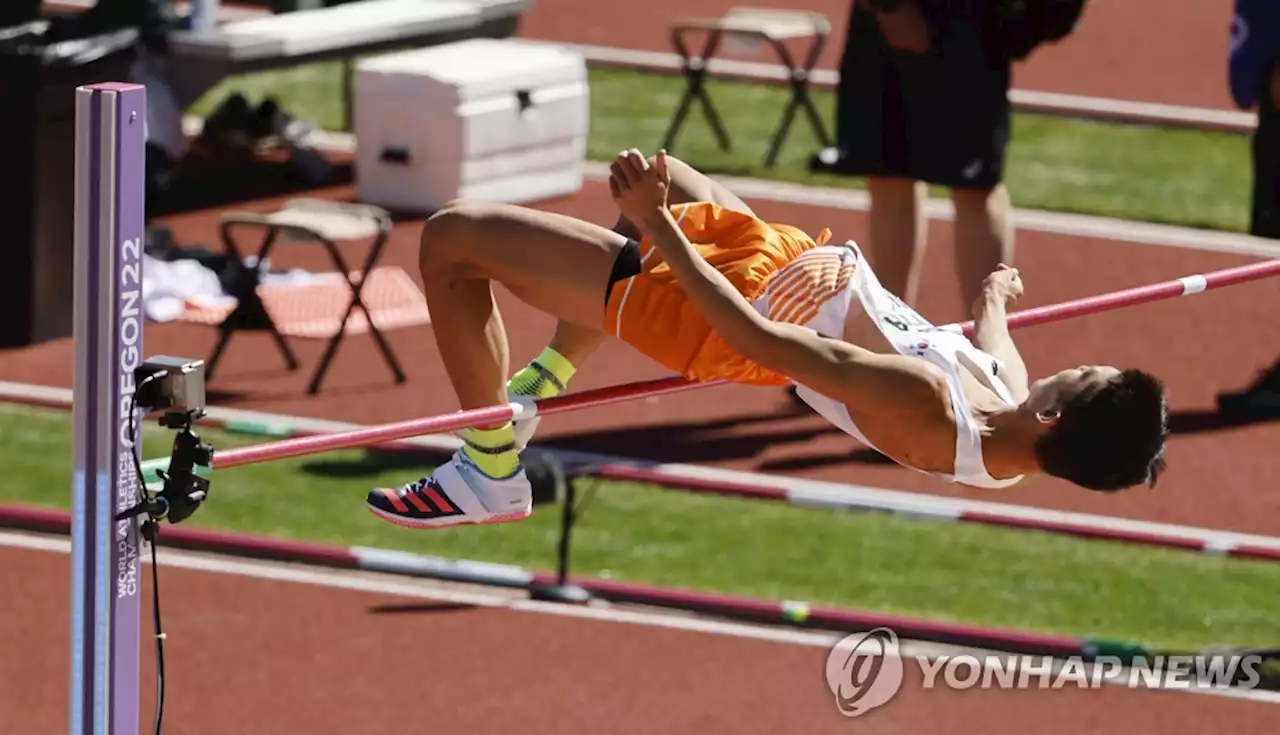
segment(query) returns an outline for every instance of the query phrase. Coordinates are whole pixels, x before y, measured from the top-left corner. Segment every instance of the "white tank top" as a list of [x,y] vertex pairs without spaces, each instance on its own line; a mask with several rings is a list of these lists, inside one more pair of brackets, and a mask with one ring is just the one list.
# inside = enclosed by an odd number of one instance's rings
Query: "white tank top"
[[[956,450],[953,475],[916,469],[952,482],[987,488],[1007,487],[1019,481],[1021,476],[997,481],[988,474],[983,460],[981,435],[962,390],[961,369],[975,375],[1011,405],[1017,402],[999,376],[1000,361],[976,348],[962,333],[934,326],[881,285],[854,242],[825,246],[809,250],[776,274],[754,304],[759,313],[773,320],[800,324],[828,338],[842,339],[851,306],[861,307],[899,354],[923,359],[941,369],[946,376],[957,426]],[[844,404],[797,383],[798,396],[824,418],[868,447],[879,450],[858,429]]]

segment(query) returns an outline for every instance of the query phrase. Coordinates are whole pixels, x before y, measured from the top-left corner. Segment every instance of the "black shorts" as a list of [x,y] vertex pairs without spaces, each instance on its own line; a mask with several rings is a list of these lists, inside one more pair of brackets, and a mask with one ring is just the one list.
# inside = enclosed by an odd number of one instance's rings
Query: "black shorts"
[[643,266],[639,242],[628,237],[624,246],[617,256],[614,263],[605,289],[604,300],[607,305],[613,287],[616,283],[638,275],[643,272]]
[[973,18],[954,19],[935,35],[933,49],[922,55],[893,50],[882,36],[875,16],[855,5],[850,22],[837,99],[837,144],[843,155],[838,169],[853,175],[904,177],[954,188],[992,188],[1001,182],[1011,123],[1009,100],[1010,66],[986,51],[982,25]]

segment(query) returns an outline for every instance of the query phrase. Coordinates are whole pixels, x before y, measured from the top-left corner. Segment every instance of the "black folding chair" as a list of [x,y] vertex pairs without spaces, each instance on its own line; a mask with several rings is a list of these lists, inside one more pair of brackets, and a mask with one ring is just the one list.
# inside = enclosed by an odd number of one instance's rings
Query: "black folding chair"
[[[273,247],[281,235],[295,241],[322,244],[351,288],[351,298],[337,332],[330,339],[308,387],[309,395],[317,393],[346,330],[348,320],[357,308],[363,311],[372,334],[397,383],[406,382],[405,373],[381,330],[376,325],[362,295],[364,282],[375,267],[390,233],[392,222],[387,211],[368,205],[301,199],[288,202],[284,209],[269,214],[227,213],[222,218],[220,231],[229,261],[241,269],[232,280],[237,305],[218,327],[220,336],[206,365],[206,377],[212,380],[217,365],[234,333],[240,331],[266,331],[272,336],[290,371],[299,368],[298,360],[265,307],[257,291],[260,284],[258,269],[243,266],[244,258],[234,236],[237,229],[259,228],[263,230],[263,238],[256,254],[258,266],[266,262]],[[338,248],[337,241],[374,239],[357,278]]]
[[[811,12],[746,8],[734,8],[718,19],[685,19],[673,25],[671,35],[673,45],[681,58],[682,72],[687,81],[686,89],[674,115],[663,144],[666,150],[673,153],[675,140],[694,102],[700,103],[722,150],[730,150],[729,135],[706,90],[706,79],[710,63],[726,36],[766,42],[776,50],[792,92],[766,157],[766,165],[773,168],[798,110],[803,108],[822,148],[829,147],[831,141],[811,95],[811,76],[830,31],[830,23],[823,15]],[[802,66],[797,66],[786,44],[787,39],[811,38],[810,49]],[[706,42],[700,55],[692,56],[684,36],[693,31],[707,32]]]

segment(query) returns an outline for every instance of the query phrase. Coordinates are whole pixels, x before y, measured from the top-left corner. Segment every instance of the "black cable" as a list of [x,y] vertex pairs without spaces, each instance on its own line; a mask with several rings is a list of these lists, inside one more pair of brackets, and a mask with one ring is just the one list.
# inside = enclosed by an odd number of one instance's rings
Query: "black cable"
[[[164,708],[164,666],[163,645],[164,635],[161,623],[157,552],[159,524],[155,518],[148,518],[141,526],[141,536],[150,543],[153,578],[153,620],[155,629],[157,686],[156,709],[153,731],[154,735],[160,735]],[[137,396],[145,386],[168,375],[167,371],[159,371],[149,375],[137,384],[131,396],[130,405],[129,437],[133,448],[132,455],[136,476],[138,495],[137,500],[140,505],[144,505],[150,500],[143,475],[140,459],[141,447],[137,439],[134,417],[137,409]]]
[[153,519],[148,519],[143,525],[150,525],[151,535],[150,539],[153,575],[153,619],[155,630],[157,689],[156,698],[156,708],[153,731],[154,735],[160,735],[163,718],[165,688],[164,655],[163,644],[165,636],[162,629],[157,554],[156,550],[159,531],[159,522]]

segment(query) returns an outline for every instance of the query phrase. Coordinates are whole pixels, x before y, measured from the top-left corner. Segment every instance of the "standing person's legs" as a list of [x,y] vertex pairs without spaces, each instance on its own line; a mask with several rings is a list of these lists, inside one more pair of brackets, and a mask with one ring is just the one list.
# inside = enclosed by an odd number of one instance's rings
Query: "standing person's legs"
[[956,215],[953,225],[957,271],[966,313],[979,295],[982,281],[1000,263],[1013,264],[1014,236],[1010,198],[1002,183],[1006,150],[1011,128],[1011,109],[1007,98],[1010,76],[1009,64],[990,56],[980,38],[983,30],[973,18],[955,19],[949,29],[944,53],[936,56],[922,56],[904,61],[903,72],[911,156],[909,171],[918,179],[949,188]]
[[993,188],[952,188],[951,196],[955,210],[954,235],[956,250],[956,265],[964,306],[968,309],[980,296],[984,279],[1002,263],[1012,265],[1014,252],[1014,231],[1010,199],[1006,188],[1001,184]]
[[[1271,65],[1260,87],[1258,107],[1258,122],[1252,141],[1253,184],[1250,229],[1251,234],[1262,237],[1280,238],[1280,59]],[[1217,399],[1220,413],[1246,420],[1256,420],[1280,418],[1280,360],[1276,361],[1244,389],[1219,393]]]
[[909,148],[899,59],[907,55],[890,48],[874,15],[860,4],[854,4],[849,23],[838,92],[836,134],[840,159],[830,167],[844,174],[866,176],[871,200],[869,232],[866,249],[881,283],[891,292],[909,302],[915,300],[926,237],[922,206],[926,192],[908,170]]
[[924,209],[927,196],[927,185],[909,178],[868,177],[868,186],[871,202],[869,221],[869,249],[877,277],[885,288],[909,304],[916,303],[919,291],[920,278],[926,246],[927,226]]

